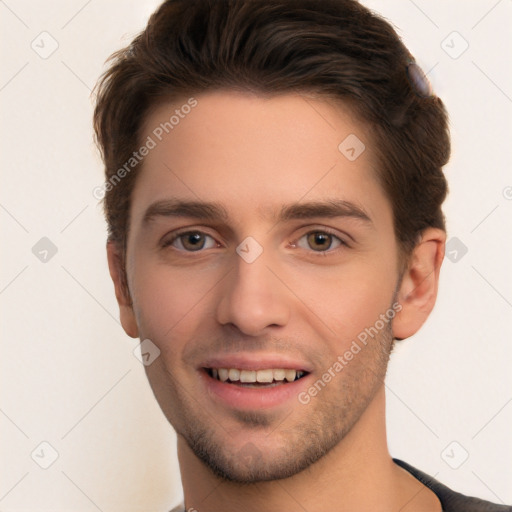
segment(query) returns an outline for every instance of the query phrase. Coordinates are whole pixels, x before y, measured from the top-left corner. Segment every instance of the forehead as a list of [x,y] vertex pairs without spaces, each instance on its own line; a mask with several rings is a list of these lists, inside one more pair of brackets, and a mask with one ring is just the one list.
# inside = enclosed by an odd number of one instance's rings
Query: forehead
[[391,210],[376,178],[370,137],[364,125],[358,122],[347,107],[331,100],[300,94],[285,94],[269,97],[243,92],[217,91],[158,105],[150,111],[143,126],[141,144],[150,141],[152,148],[144,158],[132,198],[132,218],[141,217],[149,203],[170,198],[222,202],[235,217],[238,210],[245,210],[249,207],[260,216],[275,215],[282,205],[303,200],[342,199],[363,206],[366,211]]

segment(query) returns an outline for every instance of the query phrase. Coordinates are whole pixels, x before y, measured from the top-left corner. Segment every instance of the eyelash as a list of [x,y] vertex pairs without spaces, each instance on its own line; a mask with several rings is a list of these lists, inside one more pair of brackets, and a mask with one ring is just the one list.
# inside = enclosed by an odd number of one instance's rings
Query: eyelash
[[[209,237],[213,240],[215,240],[214,237],[202,231],[198,230],[190,229],[180,231],[176,232],[171,238],[162,243],[162,248],[166,248],[170,246],[177,240],[181,237],[185,235],[196,234],[200,234]],[[188,251],[185,249],[176,249],[180,251],[192,253],[195,252],[202,252],[203,249],[196,251]],[[217,244],[219,242],[215,241]]]
[[349,247],[348,246],[347,242],[333,231],[328,228],[322,228],[320,229],[313,229],[303,234],[298,238],[296,242],[290,242],[291,247],[297,247],[298,242],[302,239],[312,234],[321,234],[328,235],[333,238],[333,242],[337,241],[339,244],[336,248],[329,248],[324,251],[316,251],[312,249],[309,249],[308,252],[315,256],[326,257],[334,253],[337,249]]
[[[330,236],[340,244],[334,249],[330,248],[324,251],[316,251],[312,249],[308,250],[314,256],[326,257],[341,247],[349,247],[348,243],[342,238],[328,228],[322,228],[320,229],[313,229],[303,234],[294,242],[289,242],[292,247],[297,247],[298,242],[302,239],[312,234],[324,234]],[[162,243],[162,248],[166,248],[173,245],[172,244],[177,240],[184,235],[197,234],[203,235],[210,238],[215,241],[217,245],[219,244],[214,237],[200,230],[189,229],[177,232],[171,238]],[[196,251],[191,251],[184,249],[176,249],[181,252],[194,253],[194,252],[201,253],[206,249],[200,249]]]

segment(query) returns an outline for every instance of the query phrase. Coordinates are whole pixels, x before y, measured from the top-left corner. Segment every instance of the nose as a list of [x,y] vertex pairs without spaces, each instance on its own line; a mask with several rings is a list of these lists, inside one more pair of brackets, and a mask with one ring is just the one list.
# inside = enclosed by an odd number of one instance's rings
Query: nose
[[234,269],[227,275],[224,285],[220,291],[222,295],[216,310],[217,321],[223,325],[231,325],[237,327],[243,334],[254,336],[265,334],[268,329],[285,326],[290,318],[290,310],[286,290],[269,268],[263,255],[251,263],[246,262],[235,253],[234,258]]

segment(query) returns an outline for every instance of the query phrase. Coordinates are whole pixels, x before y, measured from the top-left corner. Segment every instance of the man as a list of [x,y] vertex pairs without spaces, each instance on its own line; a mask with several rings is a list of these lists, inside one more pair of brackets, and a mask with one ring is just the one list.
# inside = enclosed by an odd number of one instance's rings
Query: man
[[433,95],[423,74],[390,25],[353,0],[228,0],[209,1],[167,0],[151,18],[145,31],[113,57],[112,65],[100,81],[94,122],[106,169],[105,206],[109,230],[107,254],[123,327],[128,335],[142,339],[151,362],[144,367],[157,400],[176,433],[185,504],[174,510],[242,511],[497,511],[512,509],[457,494],[406,463],[390,458],[386,442],[384,378],[393,343],[415,334],[434,308],[446,237],[441,207],[447,188],[442,169],[450,155],[447,115],[440,99]]

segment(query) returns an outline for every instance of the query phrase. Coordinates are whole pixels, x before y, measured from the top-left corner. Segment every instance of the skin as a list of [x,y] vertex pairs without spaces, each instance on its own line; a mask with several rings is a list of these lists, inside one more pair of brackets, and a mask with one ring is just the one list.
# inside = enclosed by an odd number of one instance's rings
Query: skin
[[[214,91],[196,96],[198,104],[146,157],[133,191],[126,259],[129,293],[122,288],[121,251],[114,243],[107,243],[108,260],[124,329],[132,337],[148,338],[161,350],[160,356],[145,370],[157,400],[178,435],[178,452],[186,507],[204,511],[280,511],[293,509],[351,511],[441,511],[441,505],[433,493],[390,459],[386,439],[384,377],[394,338],[408,338],[420,328],[434,306],[446,235],[442,230],[426,228],[403,271],[394,231],[391,204],[377,181],[370,135],[344,106],[322,99],[293,93],[271,97],[231,91]],[[309,384],[322,376],[361,333],[398,302],[401,310],[307,405],[293,398],[272,408],[240,409],[219,401],[207,391],[197,368],[205,359],[219,355],[242,354],[255,359],[269,353],[302,360],[310,366]],[[322,203],[339,200],[350,203],[369,218],[318,215],[312,217],[279,219],[281,208],[291,204]],[[160,211],[144,221],[148,208],[157,201],[215,202],[225,209],[225,219],[167,215]],[[149,113],[141,137],[142,141],[182,103],[162,104]],[[337,148],[349,134],[357,134],[367,149],[352,163]],[[264,250],[251,264],[242,259],[235,249],[250,235]],[[188,231],[201,232],[196,237],[176,236]]]

